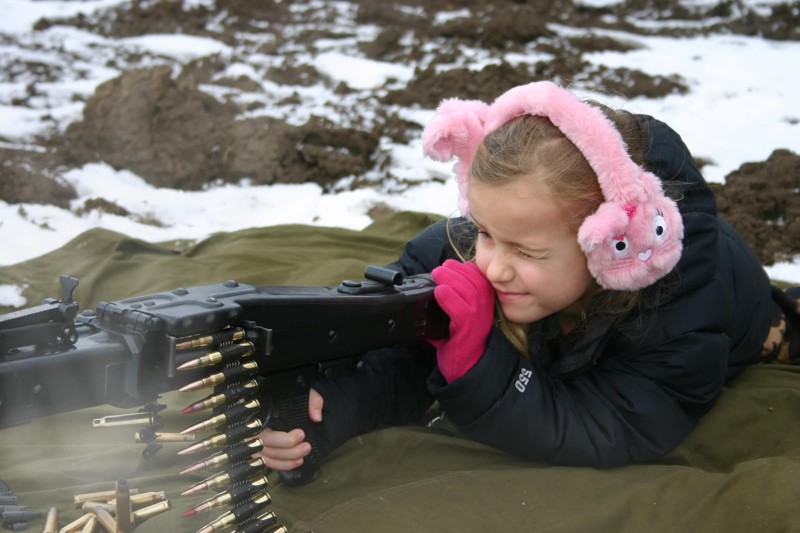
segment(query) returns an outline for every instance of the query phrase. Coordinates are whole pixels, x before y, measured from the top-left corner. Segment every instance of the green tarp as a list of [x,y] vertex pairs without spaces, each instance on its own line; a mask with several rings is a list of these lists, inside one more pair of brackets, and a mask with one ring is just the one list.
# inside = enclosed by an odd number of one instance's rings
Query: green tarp
[[[270,474],[272,509],[289,531],[340,532],[384,531],[711,532],[800,532],[800,368],[776,365],[750,368],[724,391],[719,403],[685,442],[660,463],[603,470],[524,463],[491,448],[440,431],[421,427],[384,429],[350,440],[324,463],[317,481],[297,489],[283,485],[276,474]],[[397,256],[406,240],[433,219],[424,214],[402,213],[386,218],[361,232],[306,226],[278,226],[217,235],[195,245],[151,245],[102,230],[89,231],[53,253],[25,263],[0,269],[0,283],[26,284],[29,303],[58,295],[58,274],[69,274],[81,279],[76,298],[86,308],[99,301],[233,279],[252,284],[335,284],[346,278],[360,278],[366,264],[385,264]],[[128,412],[107,405],[38,419],[28,424],[0,430],[0,477],[10,485],[21,503],[42,510],[57,506],[61,526],[83,514],[73,503],[73,494],[112,489],[118,478],[143,491],[165,491],[173,509],[141,523],[136,532],[192,532],[214,519],[221,511],[184,518],[181,513],[216,491],[181,497],[180,492],[207,475],[180,476],[179,471],[201,457],[176,455],[186,444],[167,443],[154,457],[145,460],[130,428],[92,428],[93,418]],[[176,392],[163,395],[165,431],[177,431],[200,419],[176,414],[196,397]],[[36,519],[30,530],[42,530],[44,519]]]

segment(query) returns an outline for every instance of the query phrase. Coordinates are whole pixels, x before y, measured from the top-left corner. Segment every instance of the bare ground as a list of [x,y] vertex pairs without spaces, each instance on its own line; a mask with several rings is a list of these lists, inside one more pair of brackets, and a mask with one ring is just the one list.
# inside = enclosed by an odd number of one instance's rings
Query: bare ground
[[[800,40],[800,2],[777,4],[768,16],[758,14],[731,0],[690,10],[671,0],[631,0],[610,8],[581,7],[568,2],[406,0],[392,3],[358,0],[355,23],[379,28],[374,39],[358,39],[358,52],[379,61],[420,65],[408,84],[393,83],[363,96],[342,83],[334,88],[344,99],[356,95],[375,115],[360,117],[358,108],[350,110],[347,125],[315,117],[300,125],[265,116],[241,119],[261,104],[214,98],[199,86],[211,85],[243,93],[260,91],[262,85],[244,75],[233,78],[221,76],[227,64],[216,55],[193,61],[175,73],[169,65],[128,69],[120,76],[100,85],[85,105],[83,120],[71,124],[64,133],[38,140],[46,151],[0,149],[0,199],[10,203],[43,203],[67,207],[76,194],[69,186],[53,178],[61,171],[95,161],[130,170],[155,186],[197,190],[211,183],[236,182],[245,178],[256,184],[315,182],[332,191],[340,178],[388,168],[390,163],[380,149],[381,138],[403,143],[419,135],[420,127],[404,120],[392,110],[394,105],[433,108],[445,97],[476,98],[489,101],[512,86],[538,79],[552,79],[605,92],[654,98],[690,90],[681,76],[653,76],[638,70],[601,68],[583,59],[592,50],[628,50],[633,44],[587,33],[571,38],[556,38],[545,24],[553,22],[577,28],[607,28],[643,33],[628,21],[635,16],[656,20],[707,21],[702,29],[661,29],[647,32],[677,36],[694,32],[727,32],[780,40]],[[261,0],[217,0],[213,7],[183,8],[181,1],[135,2],[93,18],[78,17],[67,20],[39,20],[39,30],[56,23],[73,25],[108,37],[127,37],[153,33],[184,33],[211,37],[240,48],[242,36],[269,33],[273,38],[253,53],[281,55],[281,68],[271,68],[264,74],[274,84],[300,86],[334,83],[302,59],[319,38],[358,37],[336,24],[337,12],[324,4],[311,11],[292,9],[293,2]],[[727,177],[725,185],[715,185],[719,209],[754,247],[765,265],[800,254],[800,155],[777,149],[766,161],[746,163]],[[496,64],[474,72],[456,64],[466,48],[491,52],[549,53],[554,59],[527,65]],[[469,8],[471,15],[443,24],[432,23],[435,12]],[[98,197],[83,207],[125,214],[121,207]],[[52,66],[25,64],[41,81],[59,76]],[[302,99],[295,93],[279,104],[302,107]],[[27,96],[14,103],[22,106],[37,93],[33,83]],[[350,187],[365,186],[356,179]]]

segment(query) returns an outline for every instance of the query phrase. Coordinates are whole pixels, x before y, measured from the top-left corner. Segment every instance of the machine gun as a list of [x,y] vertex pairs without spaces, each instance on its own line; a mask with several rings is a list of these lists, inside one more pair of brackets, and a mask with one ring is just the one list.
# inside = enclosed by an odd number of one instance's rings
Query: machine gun
[[[369,266],[362,281],[346,280],[336,286],[253,286],[231,280],[218,284],[185,288],[97,304],[95,309],[77,313],[78,305],[71,296],[79,280],[61,276],[62,298],[45,300],[41,305],[0,316],[0,429],[46,415],[103,404],[125,407],[144,406],[153,417],[160,393],[212,386],[215,394],[201,406],[238,413],[227,429],[236,433],[226,444],[253,438],[263,426],[301,427],[306,421],[308,390],[315,381],[354,371],[360,356],[371,349],[446,337],[448,319],[433,299],[434,282],[426,275],[405,277],[387,268]],[[295,479],[298,484],[308,480],[309,472]],[[292,475],[283,478],[292,484]]]
[[[382,267],[368,266],[362,281],[345,280],[337,286],[253,286],[230,280],[219,284],[175,289],[171,291],[98,303],[95,309],[78,313],[78,304],[71,299],[78,279],[61,276],[61,300],[47,299],[41,305],[0,316],[0,429],[43,416],[101,404],[128,407],[154,402],[160,393],[176,390],[208,375],[208,365],[183,372],[177,369],[219,343],[212,340],[234,330],[242,332],[237,339],[251,343],[254,351],[248,359],[258,367],[253,374],[269,381],[266,391],[276,396],[294,396],[299,388],[306,390],[315,379],[332,377],[353,363],[353,358],[372,349],[447,335],[447,318],[433,300],[434,283],[427,275],[409,277]],[[246,359],[224,361],[235,366]]]

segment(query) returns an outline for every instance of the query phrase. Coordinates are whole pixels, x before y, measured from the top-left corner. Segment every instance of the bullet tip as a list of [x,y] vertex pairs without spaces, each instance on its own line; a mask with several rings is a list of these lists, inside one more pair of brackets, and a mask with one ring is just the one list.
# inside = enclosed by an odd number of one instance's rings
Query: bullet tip
[[194,412],[194,404],[191,405],[186,407],[180,411],[180,414],[189,414],[193,412]]
[[203,465],[202,463],[198,463],[190,466],[184,469],[179,473],[182,475],[187,474],[202,469]]
[[198,484],[191,487],[181,492],[181,496],[186,496],[199,492],[204,489],[202,484]]
[[177,452],[178,455],[186,455],[191,454],[195,451],[196,445],[192,445],[188,447]]
[[198,512],[194,509],[190,509],[186,511],[183,514],[184,517],[194,516]]

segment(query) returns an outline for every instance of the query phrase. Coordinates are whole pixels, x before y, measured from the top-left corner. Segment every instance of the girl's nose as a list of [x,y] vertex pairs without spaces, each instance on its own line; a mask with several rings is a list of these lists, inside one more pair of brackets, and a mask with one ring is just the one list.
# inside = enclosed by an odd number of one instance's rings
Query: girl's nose
[[501,251],[496,250],[489,262],[485,274],[488,280],[493,283],[501,283],[509,281],[513,278],[514,272],[510,265],[508,254]]

